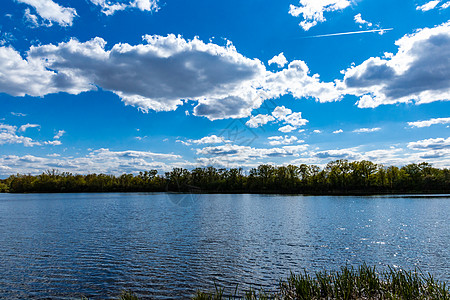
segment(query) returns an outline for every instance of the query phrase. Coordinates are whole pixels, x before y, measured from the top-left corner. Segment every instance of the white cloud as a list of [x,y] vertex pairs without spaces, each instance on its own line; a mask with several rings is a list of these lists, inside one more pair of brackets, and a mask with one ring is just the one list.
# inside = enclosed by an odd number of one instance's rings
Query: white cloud
[[38,16],[35,15],[30,12],[32,11],[28,8],[26,8],[25,11],[24,16],[27,21],[32,24],[32,27],[38,27],[42,25],[47,25],[44,23],[40,24]]
[[47,145],[57,146],[62,144],[62,142],[58,140],[54,140],[52,141],[47,141],[43,143]]
[[298,128],[298,127],[306,125],[308,122],[308,120],[302,118],[301,113],[302,112],[297,112],[293,113],[292,110],[283,106],[278,106],[280,107],[276,107],[272,113],[272,116],[276,118],[278,120],[283,122],[283,123],[287,125],[280,128],[279,127],[279,131],[284,132],[290,132]]
[[264,125],[271,121],[273,121],[276,119],[272,116],[270,115],[266,115],[260,114],[259,115],[253,116],[251,116],[249,120],[246,123],[247,126],[252,128],[256,128]]
[[406,103],[412,101],[418,104],[450,99],[450,59],[450,21],[439,26],[421,29],[410,35],[406,35],[395,43],[399,48],[397,54],[384,58],[372,57],[361,64],[350,68],[346,70],[344,79],[345,93],[359,96],[358,107],[363,108],[373,108],[383,104]]
[[153,110],[158,111],[176,110],[184,98],[200,102],[194,109],[194,114],[214,119],[247,116],[255,108],[260,106],[263,100],[259,95],[256,88],[261,85],[260,79],[267,73],[260,60],[244,58],[230,43],[226,48],[211,43],[206,44],[198,39],[188,41],[174,35],[166,36],[145,36],[146,44],[132,46],[128,44],[115,44],[109,52],[105,50],[106,42],[99,37],[84,43],[73,39],[65,43],[32,47],[28,53],[27,60],[22,59],[18,52],[10,48],[0,48],[1,63],[0,70],[6,73],[8,80],[0,84],[0,90],[15,96],[21,96],[28,94],[34,96],[41,96],[51,93],[64,92],[75,94],[91,90],[95,90],[97,86],[115,93],[127,104],[139,107],[143,111]]
[[67,132],[63,130],[59,130],[54,137],[55,140],[57,140],[61,138],[61,137]]
[[293,113],[287,116],[282,119],[284,122],[297,128],[305,125],[308,123],[308,120],[302,118],[301,113],[302,112],[295,112],[297,113]]
[[450,137],[448,138],[433,138],[422,140],[415,142],[410,142],[407,147],[411,149],[418,150],[424,150],[422,149],[431,150],[437,150],[450,149]]
[[286,125],[279,129],[279,130],[283,132],[289,132],[294,130],[301,126],[307,125],[308,120],[302,118],[301,112],[297,112],[293,113],[291,109],[287,108],[284,106],[278,106],[272,111],[272,116],[268,115],[263,115],[261,114],[256,116],[252,116],[249,121],[246,122],[246,125],[252,128],[256,128],[260,126],[264,125],[272,121],[281,121]]
[[358,160],[362,158],[362,155],[354,150],[355,149],[341,149],[337,150],[328,150],[324,151],[312,152],[311,155],[320,159],[330,160],[343,159],[354,160]]
[[362,128],[354,130],[352,131],[355,133],[368,133],[375,132],[381,130],[381,128],[377,128],[379,127],[375,128]]
[[442,124],[450,124],[450,117],[448,118],[433,118],[428,120],[412,122],[408,122],[408,125],[412,127],[419,127],[417,128],[430,127],[431,125]]
[[106,148],[100,148],[102,149],[95,150],[90,153],[90,157],[113,158],[131,158],[150,159],[154,160],[155,159],[165,159],[172,160],[181,158],[181,156],[173,154],[157,153],[152,152],[148,151],[136,151],[132,150],[120,151],[112,151]]
[[195,140],[189,139],[188,142],[190,144],[214,144],[227,143],[232,141],[227,140],[223,137],[214,135],[210,135],[212,136],[207,136],[200,139]]
[[[356,15],[355,14],[354,19],[355,23],[362,25],[368,25],[366,26],[371,27],[373,24],[372,23],[367,21],[363,19],[362,20],[361,13],[360,13]],[[360,27],[362,27],[361,25]]]
[[278,130],[281,132],[285,133],[294,131],[297,128],[290,125],[285,125],[287,126],[280,127]]
[[269,143],[269,144],[273,146],[280,145],[288,145],[292,144],[296,142],[300,143],[301,142],[305,142],[302,140],[298,140],[298,138],[294,136],[289,136],[285,135],[287,136],[274,136],[268,137]]
[[342,98],[342,89],[333,82],[321,82],[318,74],[309,75],[309,69],[305,62],[299,60],[295,60],[288,64],[288,67],[276,73],[267,73],[264,79],[263,88],[267,98],[276,98],[286,94],[289,94],[298,99],[311,97],[320,102],[326,102],[337,101]]
[[282,51],[281,53],[276,56],[275,56],[270,60],[268,62],[269,65],[273,64],[277,64],[280,68],[284,67],[288,62]]
[[11,115],[20,117],[24,117],[28,115],[27,114],[21,113],[11,112]]
[[416,10],[420,10],[424,12],[427,11],[434,9],[440,2],[440,0],[432,0],[434,1],[430,1],[423,5],[419,6],[416,7]]
[[376,149],[366,151],[362,149],[366,146],[353,147],[355,148],[319,150],[318,148],[313,151],[310,151],[301,153],[301,158],[290,161],[291,164],[299,164],[303,163],[310,164],[315,164],[324,167],[331,160],[342,159],[346,159],[350,161],[363,160],[368,160],[378,164],[382,164],[386,166],[400,166],[425,161],[430,163],[437,167],[444,168],[448,168],[450,165],[450,148],[435,150],[427,148],[414,149],[414,151],[396,146],[392,146],[387,149]]
[[283,120],[287,115],[292,114],[292,110],[283,106],[280,106],[276,107],[272,113],[272,114],[276,119]]
[[26,147],[32,147],[37,145],[41,145],[39,142],[35,141],[34,142],[31,138],[17,135],[17,128],[18,127],[5,124],[0,124],[0,145],[7,144],[22,144]]
[[323,132],[320,130],[316,130],[318,129],[314,130],[313,129],[313,133],[319,134]]
[[[38,61],[31,61],[23,60],[19,53],[10,47],[0,47],[0,73],[4,79],[0,81],[0,91],[15,96],[23,96],[27,94],[33,96],[41,96],[50,93],[55,93],[59,90],[53,87],[52,78],[55,74],[45,69],[42,63]],[[12,115],[17,116],[26,116],[26,114],[11,112]]]
[[[14,155],[6,155],[0,156],[0,165],[11,168],[14,172],[25,173],[38,174],[48,169],[56,169],[63,171],[81,174],[94,173],[119,174],[128,173],[132,173],[136,174],[140,171],[147,171],[150,169],[156,169],[162,171],[169,171],[174,167],[192,167],[192,164],[182,160],[180,156],[172,154],[158,153],[147,151],[135,151],[131,150],[121,151],[114,151],[107,149],[99,149],[89,152],[87,155],[79,157],[63,157],[58,154],[44,157],[39,157],[31,155],[20,156]],[[5,170],[4,175],[11,175],[11,170]]]
[[[43,19],[51,23],[47,24],[51,26],[52,22],[56,22],[61,26],[72,26],[74,17],[78,16],[77,15],[76,10],[72,8],[63,7],[51,0],[16,0],[20,3],[28,4],[33,7],[38,15]],[[28,14],[26,13],[33,23],[38,26],[37,20],[36,16],[31,14],[28,9]]]
[[63,144],[58,140],[65,132],[64,130],[60,130],[55,136],[53,141],[48,141],[42,142],[36,141],[31,138],[23,136],[17,134],[17,132],[25,132],[29,128],[38,128],[41,126],[37,124],[26,124],[19,127],[9,125],[0,123],[0,145],[7,144],[22,144],[26,147],[29,147],[45,145],[50,145],[54,146]]
[[253,160],[272,158],[281,157],[292,157],[299,156],[299,154],[307,149],[308,145],[304,144],[303,145],[287,146],[272,148],[256,148],[248,146],[244,146],[229,144],[225,145],[206,147],[201,149],[197,149],[197,155],[204,156],[210,158],[220,158],[220,160],[228,162],[247,162]]
[[300,26],[306,31],[320,22],[324,22],[326,20],[323,14],[325,12],[330,12],[344,9],[349,6],[350,6],[351,2],[347,0],[300,0],[300,6],[290,5],[290,9],[289,12],[292,16],[297,17],[301,15],[304,20],[300,22]]
[[450,1],[448,1],[446,2],[441,5],[441,9],[445,9],[449,7],[450,7]]
[[158,1],[156,0],[138,0],[132,1],[128,3],[120,2],[119,1],[115,2],[106,0],[89,0],[94,4],[102,8],[102,12],[106,15],[113,15],[117,11],[121,11],[130,8],[136,8],[142,11],[146,11],[155,12],[159,10]]
[[20,129],[19,127],[18,131],[23,132],[24,132],[29,128],[37,128],[41,126],[37,124],[31,124],[27,123],[27,124],[20,126]]
[[225,46],[202,42],[198,38],[186,40],[179,36],[170,35],[166,37],[158,36],[144,36],[145,43],[133,46],[128,44],[117,44],[112,46],[110,50],[105,50],[106,41],[98,37],[83,43],[74,39],[57,45],[46,45],[31,47],[25,60],[15,49],[0,46],[0,71],[6,79],[0,83],[0,91],[15,96],[42,96],[53,93],[63,92],[76,94],[101,88],[116,94],[128,105],[133,105],[144,111],[169,111],[177,109],[186,99],[199,103],[194,108],[194,115],[207,117],[211,120],[230,118],[240,118],[250,116],[253,109],[259,108],[265,100],[279,97],[289,93],[295,98],[311,97],[321,102],[336,101],[342,98],[342,88],[338,88],[334,82],[321,82],[317,74],[310,76],[308,66],[302,61],[293,61],[284,69],[278,72],[269,72],[259,60],[247,58],[240,54],[230,42]]
[[343,133],[343,131],[344,130],[340,129],[332,132],[334,133],[332,134],[336,134]]

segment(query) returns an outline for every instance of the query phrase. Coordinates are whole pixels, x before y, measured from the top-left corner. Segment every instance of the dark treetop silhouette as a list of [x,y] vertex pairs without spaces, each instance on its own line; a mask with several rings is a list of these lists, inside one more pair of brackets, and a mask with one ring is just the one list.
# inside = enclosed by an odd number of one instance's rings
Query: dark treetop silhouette
[[242,168],[218,169],[211,167],[192,169],[175,168],[171,171],[159,176],[156,170],[141,172],[137,175],[125,174],[118,176],[103,174],[76,175],[69,173],[61,173],[56,170],[47,171],[39,175],[13,175],[4,180],[0,180],[0,192],[22,193],[27,192],[155,192],[253,193],[329,194],[372,194],[395,193],[450,193],[450,170],[434,168],[429,163],[411,164],[401,167],[391,166],[387,167],[364,160],[352,162],[345,160],[337,160],[328,163],[323,170],[317,166],[304,164],[297,166],[291,165],[283,166],[261,165],[246,172]]

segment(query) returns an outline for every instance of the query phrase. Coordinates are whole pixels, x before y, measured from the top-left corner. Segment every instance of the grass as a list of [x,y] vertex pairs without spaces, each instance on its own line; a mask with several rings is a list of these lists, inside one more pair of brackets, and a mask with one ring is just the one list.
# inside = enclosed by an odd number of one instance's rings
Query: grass
[[445,300],[449,299],[449,289],[447,285],[434,279],[432,275],[423,273],[418,270],[410,271],[396,270],[391,267],[384,271],[379,272],[375,267],[370,267],[364,264],[356,268],[346,266],[335,272],[318,272],[313,276],[305,272],[298,274],[291,274],[287,279],[280,282],[277,292],[271,294],[259,293],[251,290],[239,295],[237,291],[231,296],[226,296],[224,289],[216,287],[214,292],[206,292],[198,291],[192,300],[211,300],[234,299],[238,298],[250,300],[262,299],[312,299],[341,299],[345,300],[356,299],[433,299],[440,299]]
[[[121,295],[116,299],[121,300],[139,300],[139,299],[133,292],[129,291],[122,291]],[[81,300],[89,300],[89,298],[87,297],[82,297]]]

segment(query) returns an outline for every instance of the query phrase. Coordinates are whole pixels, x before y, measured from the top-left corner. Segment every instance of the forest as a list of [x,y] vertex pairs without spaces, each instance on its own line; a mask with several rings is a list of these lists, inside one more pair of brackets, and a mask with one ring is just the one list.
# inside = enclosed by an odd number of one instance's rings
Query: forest
[[335,160],[327,164],[323,169],[317,166],[304,164],[283,166],[263,165],[245,171],[241,168],[219,169],[212,167],[196,168],[191,170],[180,168],[175,168],[171,171],[160,175],[155,169],[135,174],[124,174],[119,176],[104,174],[94,174],[82,175],[54,170],[48,170],[39,175],[22,174],[12,175],[6,179],[0,180],[0,192],[21,193],[64,193],[95,192],[178,192],[201,193],[274,193],[297,194],[376,194],[421,193],[450,193],[450,169],[433,168],[429,163],[409,164],[402,167],[380,165],[366,160],[350,162],[346,160]]

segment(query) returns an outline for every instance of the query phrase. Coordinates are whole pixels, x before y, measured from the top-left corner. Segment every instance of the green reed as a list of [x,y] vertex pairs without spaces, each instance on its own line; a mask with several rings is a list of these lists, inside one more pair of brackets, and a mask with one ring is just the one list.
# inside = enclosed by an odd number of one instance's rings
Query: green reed
[[238,295],[237,291],[232,295],[226,296],[224,289],[216,287],[216,292],[199,292],[191,299],[198,300],[206,299],[210,300],[233,299],[239,298],[252,300],[261,299],[300,299],[304,300],[325,299],[341,299],[345,300],[358,299],[436,299],[449,300],[449,289],[445,282],[440,282],[431,275],[422,273],[418,268],[413,271],[397,270],[391,267],[379,272],[375,266],[371,267],[364,264],[356,268],[346,266],[335,272],[317,272],[313,277],[305,271],[299,274],[291,274],[287,279],[280,282],[277,292],[271,293],[256,292],[251,290]]

